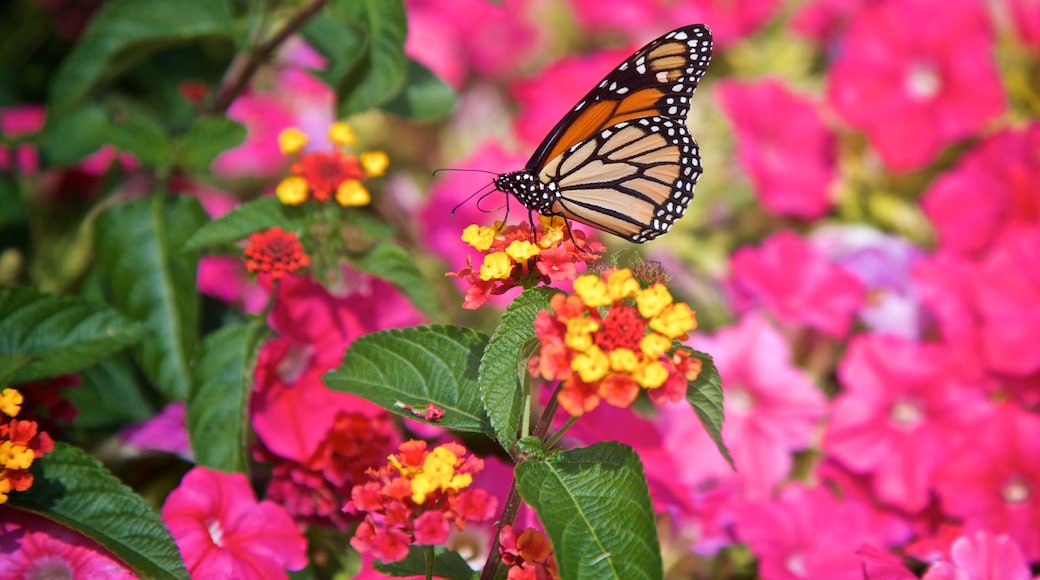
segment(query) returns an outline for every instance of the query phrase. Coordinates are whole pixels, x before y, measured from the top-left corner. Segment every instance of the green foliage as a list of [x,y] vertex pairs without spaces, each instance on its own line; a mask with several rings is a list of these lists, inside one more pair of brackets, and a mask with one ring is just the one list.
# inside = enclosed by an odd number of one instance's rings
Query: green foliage
[[400,415],[419,420],[410,412],[402,408],[403,403],[421,411],[430,402],[445,411],[443,419],[435,424],[449,429],[489,434],[493,433],[479,397],[477,383],[477,369],[488,340],[487,336],[467,328],[435,325],[377,332],[358,338],[345,353],[343,363],[323,377],[328,388],[358,395]]
[[408,58],[407,67],[407,78],[403,90],[395,97],[380,108],[396,115],[418,121],[433,121],[446,117],[455,105],[456,95],[453,89],[422,64]]
[[722,438],[722,427],[724,419],[723,392],[721,378],[711,356],[705,353],[686,348],[692,356],[702,361],[702,369],[697,378],[689,383],[687,390],[687,399],[709,435],[716,444],[720,452],[730,465],[735,468],[732,458]]
[[190,360],[198,334],[198,295],[194,286],[198,257],[193,251],[180,251],[184,243],[207,219],[197,201],[189,198],[154,195],[110,208],[99,217],[97,224],[97,245],[98,265],[114,305],[131,318],[144,323],[148,332],[135,350],[138,361],[147,376],[167,398],[182,399],[187,395],[191,381]]
[[187,401],[186,422],[194,456],[198,464],[228,472],[248,472],[246,448],[247,423],[246,412],[248,397],[253,384],[253,367],[260,340],[264,334],[262,325],[256,323],[225,326],[204,339],[194,369],[194,384]]
[[[447,580],[472,580],[476,574],[458,552],[447,550],[441,547],[437,547],[432,550],[434,558],[432,571],[435,577]],[[403,561],[387,564],[376,561],[374,568],[379,571],[390,576],[401,577],[426,576],[426,566],[427,550],[420,546],[411,546],[408,555]]]
[[279,227],[287,231],[298,231],[302,226],[304,214],[299,206],[286,206],[275,197],[267,196],[241,204],[220,218],[204,224],[195,231],[183,246],[183,250],[194,250],[229,245],[246,238],[253,233],[275,227]]
[[538,312],[549,308],[549,301],[555,290],[544,288],[533,288],[525,291],[510,304],[490,340],[481,361],[478,378],[481,396],[498,440],[504,449],[510,450],[516,442],[523,412],[524,397],[521,386],[526,374],[525,344],[534,338],[533,322]]
[[35,480],[31,489],[10,495],[9,505],[32,511],[87,535],[109,550],[143,577],[162,579],[188,578],[177,547],[161,519],[141,498],[82,450],[57,442],[53,451],[35,461],[32,468]]
[[517,486],[521,497],[536,510],[552,543],[561,577],[569,580],[610,578],[627,580],[639,578],[658,579],[664,575],[652,507],[641,461],[631,448],[615,442],[604,442],[586,448],[563,451],[546,460],[529,460],[516,467]]
[[175,165],[199,173],[208,173],[213,162],[219,154],[242,143],[246,136],[246,129],[240,124],[230,119],[222,117],[200,117],[194,122],[189,130],[175,145],[173,155]]
[[7,368],[0,375],[7,374],[7,380],[22,382],[78,371],[136,342],[141,335],[142,327],[112,309],[72,297],[48,295],[31,288],[0,287],[0,369]]
[[376,245],[360,256],[350,261],[351,265],[361,271],[389,282],[425,314],[435,320],[444,319],[444,314],[439,297],[435,292],[433,287],[425,278],[416,265],[414,258],[405,250],[396,244],[385,242]]
[[95,151],[114,138],[112,126],[105,111],[99,106],[87,105],[75,109],[65,116],[49,116],[40,136],[39,146],[42,163],[46,166],[66,166],[74,164]]

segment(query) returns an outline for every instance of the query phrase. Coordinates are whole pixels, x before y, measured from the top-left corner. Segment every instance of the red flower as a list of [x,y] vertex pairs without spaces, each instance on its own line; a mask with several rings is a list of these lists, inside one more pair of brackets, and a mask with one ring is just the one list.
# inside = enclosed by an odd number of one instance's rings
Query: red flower
[[506,577],[510,580],[546,580],[559,578],[559,573],[551,545],[545,535],[532,528],[526,528],[518,534],[511,525],[504,525],[499,535],[499,551],[502,562],[511,567]]
[[293,272],[309,265],[310,260],[298,238],[294,233],[285,231],[278,227],[274,227],[266,231],[252,234],[245,250],[247,269],[251,272],[259,272],[269,276],[273,280],[279,280],[287,273]]
[[356,157],[347,155],[337,150],[307,153],[303,155],[300,160],[292,165],[291,171],[303,177],[307,182],[315,198],[320,201],[326,201],[334,195],[341,184],[351,180],[363,180],[366,176]]

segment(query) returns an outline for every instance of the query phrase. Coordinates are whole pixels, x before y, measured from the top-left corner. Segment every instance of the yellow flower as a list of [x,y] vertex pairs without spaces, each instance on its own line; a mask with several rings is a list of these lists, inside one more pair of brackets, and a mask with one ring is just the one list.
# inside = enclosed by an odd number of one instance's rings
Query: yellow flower
[[538,244],[541,248],[546,249],[559,245],[563,238],[564,234],[563,228],[546,228],[539,237]]
[[303,177],[297,176],[291,176],[282,180],[276,188],[276,195],[281,202],[286,205],[297,205],[301,204],[308,199],[308,186],[307,182]]
[[33,450],[23,445],[17,445],[9,441],[4,441],[0,446],[0,468],[17,469],[28,469],[31,465],[34,458],[34,454]]
[[11,417],[15,417],[20,411],[20,407],[24,400],[23,396],[18,390],[11,388],[4,388],[0,395],[0,411]]
[[610,368],[615,371],[630,373],[638,368],[640,362],[635,352],[627,348],[616,348],[607,355],[610,363]]
[[696,328],[695,312],[686,303],[677,303],[667,307],[656,316],[650,320],[648,324],[651,329],[673,339],[682,337],[688,332]]
[[505,250],[505,251],[515,262],[520,263],[527,261],[540,253],[540,248],[536,245],[526,240],[513,240]]
[[357,180],[348,180],[340,184],[336,192],[335,199],[341,206],[348,207],[358,207],[368,205],[371,201],[371,195],[361,182]]
[[8,495],[12,490],[12,486],[10,481],[9,481],[4,473],[0,472],[0,504],[6,503],[8,499]]
[[608,291],[607,285],[600,277],[593,275],[584,275],[579,277],[574,281],[573,286],[575,293],[582,300],[584,304],[590,308],[609,305],[613,303]]
[[656,361],[652,361],[637,370],[632,376],[643,388],[652,389],[662,386],[668,377],[668,372],[660,362]]
[[303,132],[296,128],[288,128],[281,131],[278,136],[278,143],[280,151],[285,155],[293,155],[297,153],[305,147],[308,141],[308,137]]
[[582,381],[589,383],[595,382],[606,376],[610,369],[609,361],[605,353],[598,346],[592,346],[587,351],[578,354],[572,359],[571,364],[572,370],[578,373]]
[[486,255],[480,268],[480,276],[481,280],[486,281],[497,279],[508,279],[512,272],[513,264],[505,252],[496,252]]
[[333,143],[344,146],[353,146],[356,142],[356,136],[352,128],[345,122],[340,121],[332,124],[329,130],[328,137]]
[[627,268],[613,272],[609,277],[607,283],[609,294],[613,301],[618,301],[631,296],[635,296],[639,292],[640,288],[638,281],[633,278],[631,270]]
[[389,165],[389,157],[384,151],[370,151],[359,154],[359,162],[366,174],[370,177],[376,177],[384,175]]
[[661,334],[655,333],[647,333],[640,341],[640,348],[644,355],[649,359],[655,360],[670,349],[672,345],[671,340]]
[[565,336],[565,344],[571,349],[580,352],[584,352],[593,346],[592,333],[600,329],[600,324],[596,321],[589,318],[576,317],[567,320],[567,332]]
[[455,466],[459,458],[445,447],[438,447],[425,457],[421,472],[417,473],[411,481],[412,498],[415,503],[422,504],[428,494],[440,490],[459,490],[468,487],[472,481],[472,476],[468,474],[455,474]]
[[667,306],[672,303],[672,296],[666,287],[662,283],[658,283],[642,291],[637,294],[636,301],[639,312],[645,318],[649,319],[656,316]]
[[494,241],[497,232],[493,228],[480,226],[475,224],[471,224],[464,229],[461,239],[472,247],[480,251],[485,251],[490,248]]

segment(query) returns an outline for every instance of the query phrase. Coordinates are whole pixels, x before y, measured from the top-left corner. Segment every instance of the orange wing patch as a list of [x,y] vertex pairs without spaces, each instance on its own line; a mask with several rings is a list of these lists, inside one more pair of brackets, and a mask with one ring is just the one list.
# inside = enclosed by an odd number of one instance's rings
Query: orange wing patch
[[624,121],[656,113],[656,105],[664,95],[658,88],[647,88],[633,93],[620,100],[601,100],[591,104],[575,118],[545,157],[548,160],[552,160],[575,144],[588,139],[603,129]]

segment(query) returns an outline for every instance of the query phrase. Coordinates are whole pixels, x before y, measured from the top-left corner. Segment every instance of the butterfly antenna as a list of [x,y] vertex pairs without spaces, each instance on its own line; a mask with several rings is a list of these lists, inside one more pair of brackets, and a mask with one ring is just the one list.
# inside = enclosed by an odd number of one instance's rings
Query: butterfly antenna
[[[494,191],[494,184],[490,183],[482,187],[472,194],[455,206],[453,208],[450,213],[450,218],[453,218],[456,211],[462,206],[470,202],[475,197],[479,195],[484,194],[481,198],[482,199]],[[492,190],[485,192],[488,188],[492,188]],[[479,208],[479,201],[478,206]]]
[[470,168],[438,168],[433,171],[432,174],[434,176],[441,172],[453,171],[458,172],[468,172],[483,173],[495,175],[499,175],[499,173],[493,171],[480,169]]

